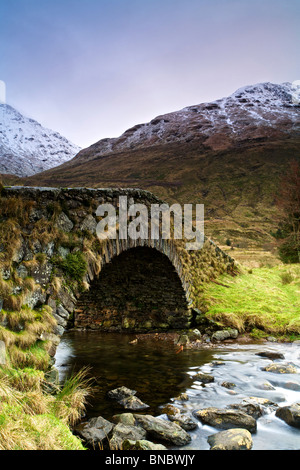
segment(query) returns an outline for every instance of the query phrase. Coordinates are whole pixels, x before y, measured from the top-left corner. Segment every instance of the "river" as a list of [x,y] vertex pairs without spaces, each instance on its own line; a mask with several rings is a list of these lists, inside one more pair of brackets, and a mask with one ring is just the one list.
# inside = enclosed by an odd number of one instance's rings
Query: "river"
[[[192,411],[211,406],[223,408],[228,405],[241,402],[243,398],[254,396],[268,399],[282,406],[300,401],[300,374],[278,374],[261,370],[272,360],[257,355],[258,352],[269,351],[284,353],[284,358],[274,362],[291,363],[300,369],[300,346],[287,343],[239,344],[217,345],[210,348],[196,349],[186,349],[176,354],[177,348],[170,341],[139,341],[134,344],[130,344],[135,337],[132,335],[76,331],[71,331],[64,334],[56,354],[56,365],[62,382],[73,372],[85,366],[91,366],[90,372],[96,379],[97,385],[87,410],[87,418],[100,415],[109,420],[115,414],[127,411],[106,397],[108,391],[123,385],[137,391],[137,396],[151,407],[145,413],[163,417],[162,408],[170,403],[185,411]],[[293,428],[275,416],[274,410],[257,419],[257,431],[253,436],[253,450],[300,450],[300,429]],[[208,450],[207,436],[219,431],[198,421],[198,428],[190,433],[192,440],[190,444],[180,449]],[[199,372],[205,372],[214,376],[214,382],[203,385],[193,377]],[[231,390],[221,385],[225,382],[232,382],[236,386]],[[188,394],[188,400],[184,401],[175,399],[182,393]]]

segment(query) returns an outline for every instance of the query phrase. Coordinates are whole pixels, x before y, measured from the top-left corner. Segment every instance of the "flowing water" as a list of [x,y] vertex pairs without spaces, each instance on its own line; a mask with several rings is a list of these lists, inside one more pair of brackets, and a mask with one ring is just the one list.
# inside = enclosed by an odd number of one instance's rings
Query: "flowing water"
[[[266,398],[282,406],[300,401],[300,345],[271,343],[244,345],[233,344],[218,346],[208,349],[184,350],[176,355],[176,347],[169,341],[142,340],[130,345],[135,336],[130,335],[72,331],[64,335],[56,353],[56,365],[62,382],[73,371],[88,365],[91,369],[91,374],[96,378],[97,386],[87,411],[87,418],[100,415],[109,420],[115,414],[127,411],[106,397],[107,392],[122,385],[137,391],[137,396],[151,407],[146,410],[147,414],[164,417],[162,408],[170,402],[183,411],[192,411],[211,406],[223,408],[231,404],[238,403],[248,396]],[[300,429],[293,428],[275,416],[275,412],[271,411],[257,420],[257,431],[253,436],[253,450],[300,450]],[[282,352],[285,358],[273,362],[291,363],[298,368],[298,374],[278,374],[261,370],[271,363],[271,359],[259,357],[256,353],[264,351]],[[209,448],[206,437],[220,430],[203,424],[199,420],[198,428],[190,433],[192,440],[190,444],[182,449],[204,450]],[[199,371],[214,375],[214,382],[204,385],[194,378]],[[234,389],[230,390],[221,385],[224,381],[235,383]],[[188,394],[188,401],[182,401],[175,398],[184,392]]]

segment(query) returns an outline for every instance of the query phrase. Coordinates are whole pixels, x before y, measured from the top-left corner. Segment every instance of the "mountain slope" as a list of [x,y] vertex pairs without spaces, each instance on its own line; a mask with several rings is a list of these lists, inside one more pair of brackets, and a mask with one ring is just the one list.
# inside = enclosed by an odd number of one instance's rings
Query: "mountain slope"
[[289,160],[300,156],[300,106],[293,104],[290,84],[275,85],[270,82],[242,88],[226,98],[185,108],[180,111],[159,116],[148,123],[135,126],[124,133],[121,137],[113,139],[103,139],[78,153],[72,160],[56,168],[26,180],[26,184],[58,186],[103,186],[140,187],[151,191],[168,202],[195,203],[205,203],[206,232],[219,243],[224,244],[228,237],[235,245],[256,246],[272,245],[274,240],[269,233],[277,223],[278,215],[274,202],[279,180]]
[[4,104],[0,104],[0,173],[11,174],[19,176],[29,176],[59,165],[73,158],[78,152],[81,149],[67,140],[58,133],[43,127],[37,122],[24,116],[12,107]]

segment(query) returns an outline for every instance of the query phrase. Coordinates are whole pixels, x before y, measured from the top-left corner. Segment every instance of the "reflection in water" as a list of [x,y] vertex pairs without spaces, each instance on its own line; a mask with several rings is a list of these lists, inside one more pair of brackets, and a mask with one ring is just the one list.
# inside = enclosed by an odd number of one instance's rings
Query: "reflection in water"
[[145,341],[129,344],[136,336],[129,335],[93,332],[77,332],[67,333],[63,338],[56,355],[56,366],[59,370],[61,380],[68,376],[73,369],[77,370],[89,364],[92,368],[91,373],[97,380],[98,389],[91,403],[92,407],[88,411],[88,416],[96,416],[100,414],[109,420],[113,412],[119,412],[124,410],[106,398],[107,391],[123,385],[137,391],[137,396],[144,402],[150,405],[149,413],[159,414],[159,407],[186,390],[193,382],[186,372],[193,366],[204,364],[212,359],[211,351],[198,351],[193,354],[186,352],[176,353],[176,348],[173,344],[159,341]]
[[[185,350],[178,354],[173,344],[160,341],[142,341],[135,344],[129,344],[135,336],[105,333],[73,331],[65,334],[57,350],[56,363],[62,381],[73,371],[87,365],[91,366],[91,374],[96,377],[98,386],[87,412],[88,417],[100,415],[110,420],[113,414],[126,411],[114,402],[107,399],[106,392],[122,385],[137,391],[137,396],[151,407],[146,412],[157,416],[161,415],[163,405],[172,402],[184,411],[191,411],[211,406],[222,408],[234,403],[239,403],[243,398],[251,396],[267,398],[282,406],[295,402],[300,402],[300,374],[276,374],[264,371],[261,368],[270,363],[270,359],[258,357],[256,353],[263,350],[280,351],[286,358],[281,362],[291,362],[300,368],[300,346],[285,344],[251,345],[243,346],[233,345],[201,350]],[[271,450],[300,449],[300,430],[289,426],[271,412],[258,419],[258,431],[253,437],[253,449],[264,449]],[[207,436],[219,431],[199,422],[199,428],[191,433],[192,441],[186,448],[195,449],[208,449]],[[213,374],[215,381],[204,386],[193,377],[200,371]],[[185,402],[174,400],[181,392],[187,392],[189,400]],[[235,383],[234,391],[229,390],[221,385],[225,381]]]

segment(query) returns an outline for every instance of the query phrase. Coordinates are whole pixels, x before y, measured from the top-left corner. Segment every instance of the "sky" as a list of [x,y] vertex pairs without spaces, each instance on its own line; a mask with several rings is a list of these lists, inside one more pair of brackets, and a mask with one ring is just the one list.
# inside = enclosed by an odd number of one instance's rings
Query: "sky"
[[218,99],[231,94],[240,87],[266,81],[275,83],[292,82],[300,78],[300,21],[300,0],[61,0],[0,0],[0,80],[6,84],[6,102],[25,115],[60,133],[79,146],[86,147],[103,138],[116,137],[132,126],[149,121],[159,115],[178,110],[188,106]]

